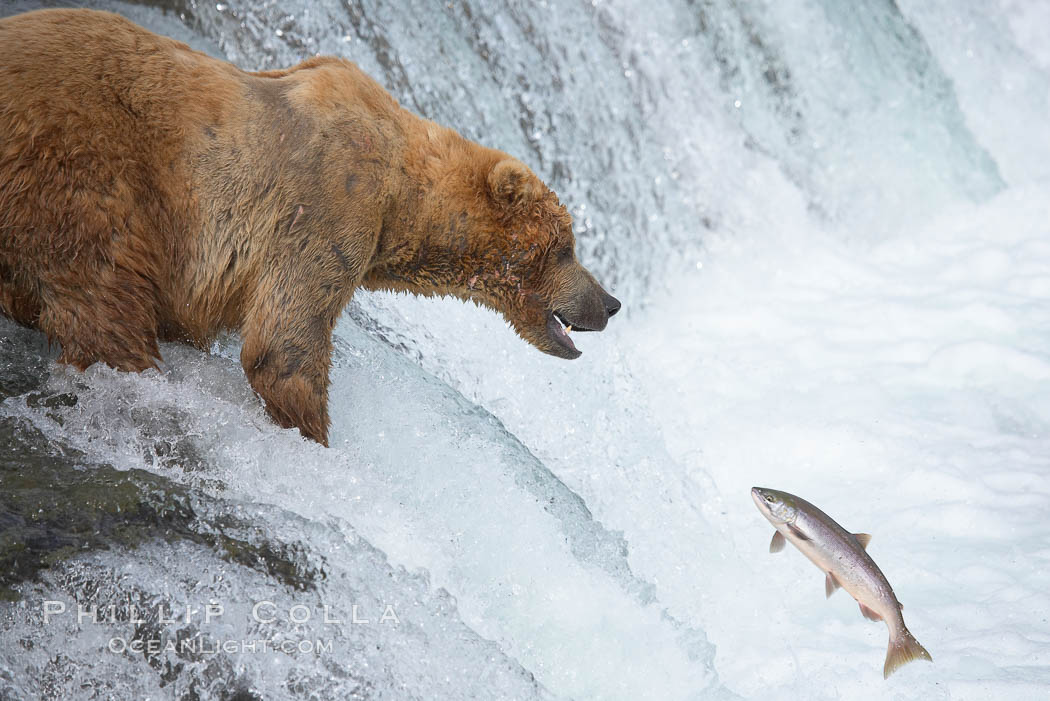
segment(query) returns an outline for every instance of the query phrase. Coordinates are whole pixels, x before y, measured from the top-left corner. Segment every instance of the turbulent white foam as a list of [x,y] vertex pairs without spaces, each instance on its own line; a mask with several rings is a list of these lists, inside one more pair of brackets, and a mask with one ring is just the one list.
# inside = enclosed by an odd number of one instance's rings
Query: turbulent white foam
[[[453,302],[379,301],[443,340],[436,324],[467,329],[437,357],[435,370],[459,378],[460,388],[494,412],[631,544],[631,566],[656,584],[655,596],[679,617],[705,629],[718,650],[714,663],[724,684],[747,698],[792,692],[807,698],[983,698],[1030,698],[1047,684],[1050,526],[1043,516],[1050,505],[1046,476],[1050,414],[1050,345],[1045,307],[1050,290],[1050,188],[1033,186],[1008,192],[982,206],[959,204],[914,233],[873,244],[851,243],[811,225],[799,203],[782,200],[781,233],[773,238],[762,228],[712,240],[699,268],[674,277],[665,296],[600,337],[578,339],[585,355],[571,368],[535,357],[512,362],[515,341],[495,341],[500,352],[473,350],[477,338],[497,339],[500,323]],[[854,530],[874,533],[871,552],[894,584],[912,631],[934,655],[935,665],[914,664],[881,681],[886,629],[866,622],[847,595],[824,603],[821,574],[791,550],[773,559],[766,551],[770,533],[746,496],[753,484],[782,488],[809,498]],[[449,368],[459,356],[464,372]]]
[[[310,565],[323,572],[316,588],[298,590],[277,584],[262,572],[229,563],[209,548],[187,542],[143,544],[134,550],[116,549],[60,563],[23,591],[26,601],[15,610],[0,612],[0,631],[27,643],[0,651],[0,692],[16,693],[3,687],[5,665],[25,687],[24,698],[38,697],[27,691],[40,683],[53,697],[72,698],[94,693],[120,698],[225,698],[247,690],[263,698],[367,698],[371,697],[533,699],[551,698],[532,676],[492,642],[478,637],[459,617],[449,593],[432,587],[424,574],[395,567],[346,526],[334,530],[275,510],[244,505],[238,516],[263,519],[286,538],[301,538],[312,545]],[[169,671],[163,676],[141,669],[146,656],[154,668]],[[46,600],[50,616],[41,612]],[[37,672],[27,679],[25,668]]]
[[[723,607],[704,626],[719,650],[716,665],[726,684],[750,697],[772,688],[797,691],[808,697],[932,698],[1035,697],[1048,681],[1048,555],[1050,491],[1046,479],[1050,342],[1046,333],[1048,188],[1040,186],[1006,194],[981,207],[960,206],[914,234],[869,246],[847,245],[822,233],[796,231],[788,247],[736,240],[708,258],[704,267],[655,310],[642,333],[683,350],[672,355],[643,352],[646,383],[674,455],[688,455],[701,445],[696,467],[710,472],[725,500],[739,494],[724,518],[732,555],[713,564]],[[750,485],[772,485],[807,497],[854,530],[875,534],[870,551],[894,585],[912,631],[933,654],[935,665],[909,664],[884,686],[880,678],[886,631],[863,620],[847,596],[824,603],[819,572],[794,553],[767,555],[768,530],[742,497]],[[691,300],[686,323],[670,331],[669,319],[682,315],[682,299]]]
[[[482,637],[495,640],[547,686],[574,697],[638,696],[658,692],[666,698],[682,698],[710,686],[709,648],[702,634],[677,621],[651,599],[650,585],[635,578],[624,561],[624,544],[593,521],[583,504],[493,419],[348,322],[344,327],[333,381],[331,450],[269,425],[234,362],[236,347],[218,349],[226,357],[210,358],[180,346],[165,346],[166,372],[127,376],[98,366],[82,376],[61,372],[49,383],[48,392],[77,391],[71,383],[88,383],[76,405],[45,413],[12,405],[44,432],[112,464],[151,470],[203,487],[219,479],[221,495],[272,503],[313,521],[345,520],[398,565],[426,569],[432,583],[453,593],[462,619]],[[204,476],[162,459],[177,442],[182,452],[205,456],[210,466]],[[657,666],[664,671],[658,682],[640,672]]]

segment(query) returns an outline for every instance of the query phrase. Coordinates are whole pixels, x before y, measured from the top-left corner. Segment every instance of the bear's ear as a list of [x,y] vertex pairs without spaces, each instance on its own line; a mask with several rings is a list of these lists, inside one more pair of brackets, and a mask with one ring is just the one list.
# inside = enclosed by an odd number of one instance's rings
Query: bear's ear
[[526,166],[516,159],[509,158],[500,161],[491,170],[487,179],[489,190],[494,200],[501,205],[509,209],[521,211],[529,209],[543,195],[543,187],[539,180]]

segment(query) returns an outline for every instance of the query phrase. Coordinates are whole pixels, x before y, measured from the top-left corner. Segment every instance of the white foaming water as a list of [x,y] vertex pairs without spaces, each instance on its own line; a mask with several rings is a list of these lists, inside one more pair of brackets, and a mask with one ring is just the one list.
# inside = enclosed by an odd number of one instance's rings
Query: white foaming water
[[[704,630],[716,648],[715,667],[723,684],[747,698],[761,698],[772,692],[806,698],[1036,698],[1050,680],[1050,539],[1047,423],[1050,419],[1050,322],[1045,311],[1050,292],[1049,186],[1014,188],[981,206],[958,205],[910,236],[852,245],[814,226],[799,203],[779,202],[780,239],[761,231],[711,239],[700,268],[676,277],[666,293],[627,326],[610,330],[616,349],[605,349],[603,339],[581,340],[585,361],[607,370],[602,399],[588,408],[580,397],[596,388],[560,367],[545,375],[542,361],[509,370],[503,354],[488,359],[463,342],[441,359],[466,353],[471,371],[463,387],[495,413],[586,501],[604,524],[624,532],[635,572],[655,583],[654,596],[678,617]],[[812,500],[849,528],[875,534],[870,551],[894,585],[911,630],[933,654],[936,664],[914,663],[882,682],[887,629],[863,620],[851,598],[841,593],[825,604],[821,574],[795,552],[768,555],[770,530],[749,501],[748,489],[758,484],[782,488]],[[405,301],[395,305],[421,325],[455,310]],[[538,418],[526,408],[556,390],[567,388]],[[495,335],[500,324],[478,324],[478,335]],[[585,414],[587,426],[563,429]],[[507,398],[527,396],[523,406]]]
[[[315,51],[348,55],[385,82],[406,105],[524,158],[553,183],[577,215],[581,257],[626,305],[604,333],[576,336],[584,357],[571,363],[542,356],[518,340],[495,315],[456,302],[361,294],[340,326],[332,388],[332,449],[324,450],[270,424],[237,366],[236,340],[217,345],[212,355],[165,345],[166,371],[130,377],[95,367],[83,375],[57,370],[48,390],[77,394],[76,406],[44,409],[17,397],[3,406],[55,440],[122,468],[139,467],[239,504],[265,530],[304,546],[330,573],[313,604],[415,600],[404,641],[389,629],[340,629],[345,645],[330,658],[301,656],[272,669],[250,656],[230,656],[230,674],[269,698],[347,695],[361,684],[332,671],[390,666],[389,674],[365,675],[375,697],[752,698],[1035,699],[1050,683],[1050,314],[1050,190],[1045,117],[1050,60],[1026,26],[1043,15],[1031,6],[870,2],[853,4],[796,0],[743,6],[730,2],[544,4],[508,10],[499,4],[373,6],[366,2],[189,4],[204,35],[245,66],[283,64]],[[846,593],[824,600],[821,574],[795,552],[768,555],[770,530],[749,499],[754,484],[806,497],[850,529],[874,534],[870,551],[896,589],[909,627],[936,661],[911,663],[883,682],[886,629],[864,620]],[[139,588],[218,568],[228,581],[201,587],[208,595],[243,600],[276,594],[255,571],[226,570],[199,554],[140,548],[127,576]],[[122,559],[106,554],[62,567],[119,572]],[[18,685],[32,688],[20,656],[0,657]],[[182,440],[200,460],[193,471],[167,454]],[[140,695],[167,693],[153,676],[141,676]],[[61,595],[65,578],[49,574],[38,590]],[[135,689],[135,660],[121,661],[122,684]],[[472,675],[492,681],[487,685],[443,683]],[[90,643],[72,656],[92,665]],[[45,651],[52,631],[35,630]]]

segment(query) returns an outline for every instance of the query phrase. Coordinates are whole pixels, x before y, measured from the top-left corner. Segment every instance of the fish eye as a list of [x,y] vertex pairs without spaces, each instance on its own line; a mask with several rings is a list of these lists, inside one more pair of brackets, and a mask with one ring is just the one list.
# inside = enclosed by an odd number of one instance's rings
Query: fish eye
[[774,497],[771,495],[767,495],[764,497],[767,502],[772,503],[774,502]]

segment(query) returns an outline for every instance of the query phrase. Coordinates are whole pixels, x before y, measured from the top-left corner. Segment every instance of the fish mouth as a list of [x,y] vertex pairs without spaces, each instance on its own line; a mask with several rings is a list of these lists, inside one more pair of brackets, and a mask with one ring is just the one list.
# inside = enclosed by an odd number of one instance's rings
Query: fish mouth
[[548,339],[551,343],[551,347],[546,351],[552,355],[567,359],[577,359],[582,353],[576,347],[569,335],[572,330],[588,331],[593,330],[572,324],[560,311],[548,310],[547,315],[546,328]]
[[765,512],[767,508],[762,497],[762,490],[756,486],[751,489],[751,494],[752,498],[756,505],[761,511]]
[[751,495],[754,502],[759,510],[770,522],[774,524],[784,522],[772,513],[772,503],[766,500],[767,490],[757,487],[753,487],[751,491]]

